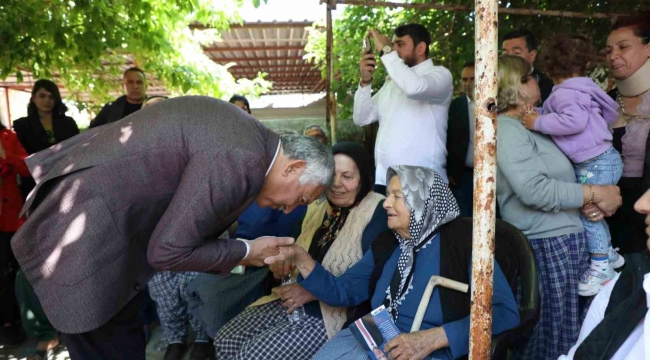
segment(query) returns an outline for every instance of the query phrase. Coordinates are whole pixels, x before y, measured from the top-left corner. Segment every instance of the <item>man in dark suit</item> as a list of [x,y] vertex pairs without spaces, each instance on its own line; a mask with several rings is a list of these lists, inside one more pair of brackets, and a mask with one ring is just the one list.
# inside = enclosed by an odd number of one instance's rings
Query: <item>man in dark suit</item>
[[234,105],[207,97],[179,97],[151,106],[115,123],[93,129],[28,158],[27,164],[37,184],[22,210],[28,214],[27,221],[12,241],[13,250],[52,324],[61,332],[73,359],[144,359],[144,336],[137,318],[142,289],[155,270],[194,271],[227,275],[237,264],[262,266],[267,256],[278,253],[278,247],[292,243],[294,239],[265,237],[248,242],[216,239],[254,200],[262,207],[271,207],[289,212],[299,205],[308,204],[319,197],[332,178],[334,163],[331,153],[315,139],[294,135],[280,137]]
[[148,85],[144,71],[136,67],[131,67],[124,72],[123,77],[122,84],[125,94],[114,101],[107,104],[103,107],[98,115],[91,122],[89,127],[91,128],[117,121],[141,109],[145,100],[147,99],[146,93]]
[[453,100],[449,109],[447,145],[447,171],[450,187],[459,205],[463,217],[472,217],[473,190],[474,144],[474,103],[475,65],[474,61],[469,61],[463,65],[461,77],[464,94]]
[[504,36],[502,44],[502,54],[507,55],[513,55],[521,57],[530,63],[532,70],[532,74],[537,80],[540,90],[541,99],[542,103],[546,100],[552,91],[554,85],[551,79],[534,67],[534,63],[537,55],[537,42],[533,34],[529,31],[525,29],[521,29],[510,32]]

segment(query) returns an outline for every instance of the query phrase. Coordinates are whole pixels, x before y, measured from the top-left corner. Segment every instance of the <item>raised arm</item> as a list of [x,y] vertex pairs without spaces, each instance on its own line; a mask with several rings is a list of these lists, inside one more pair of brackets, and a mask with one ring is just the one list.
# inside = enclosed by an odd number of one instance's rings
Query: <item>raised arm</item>
[[430,71],[422,75],[416,73],[414,69],[406,65],[402,59],[400,59],[396,51],[393,51],[388,54],[384,55],[381,59],[392,81],[405,93],[408,98],[415,100],[426,101],[441,104],[451,99],[453,91],[453,86],[452,75],[446,68],[440,67]]

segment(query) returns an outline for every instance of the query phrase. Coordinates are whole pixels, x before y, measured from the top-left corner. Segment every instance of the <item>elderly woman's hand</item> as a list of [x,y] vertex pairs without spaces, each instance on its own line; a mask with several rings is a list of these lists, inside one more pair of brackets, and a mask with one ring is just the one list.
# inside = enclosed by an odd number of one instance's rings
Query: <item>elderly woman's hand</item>
[[606,217],[612,216],[616,211],[622,204],[622,198],[620,194],[620,187],[613,185],[601,185],[597,186],[593,186],[594,194],[594,200],[593,202],[604,215]]
[[289,314],[299,307],[303,305],[316,299],[314,296],[298,284],[294,284],[286,285],[282,286],[280,290],[280,294],[282,301],[282,306],[287,309],[287,313]]
[[279,254],[267,257],[264,262],[270,266],[282,262],[292,262],[304,278],[307,278],[315,266],[315,262],[311,257],[304,249],[297,245],[291,245],[278,248]]
[[399,335],[388,342],[384,348],[385,352],[389,353],[390,358],[396,360],[421,360],[433,352],[441,348],[449,346],[448,340],[442,327],[409,333],[404,333]]
[[285,261],[279,261],[273,264],[269,265],[269,270],[272,272],[275,279],[282,279],[283,277],[291,274],[295,268],[293,261],[289,260]]
[[586,206],[582,208],[581,207],[581,212],[584,217],[593,222],[597,222],[601,220],[605,217],[605,214],[599,209],[597,205],[589,205],[591,206]]

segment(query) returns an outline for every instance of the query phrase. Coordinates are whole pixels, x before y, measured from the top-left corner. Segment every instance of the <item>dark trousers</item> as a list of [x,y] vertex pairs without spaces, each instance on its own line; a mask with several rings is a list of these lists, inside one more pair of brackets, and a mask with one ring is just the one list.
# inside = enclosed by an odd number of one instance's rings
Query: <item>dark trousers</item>
[[460,178],[456,186],[451,187],[452,192],[458,203],[461,213],[461,217],[472,217],[473,211],[473,168],[465,167]]
[[14,233],[0,232],[0,298],[2,302],[2,306],[0,306],[0,326],[7,324],[15,326],[20,324],[20,313],[19,306],[16,299],[15,292],[15,284],[16,274],[19,269],[19,266],[11,248],[11,239]]
[[99,328],[86,333],[74,334],[61,334],[66,345],[72,360],[145,360],[145,340],[142,319],[139,315],[144,294],[140,292],[113,317],[105,324]]

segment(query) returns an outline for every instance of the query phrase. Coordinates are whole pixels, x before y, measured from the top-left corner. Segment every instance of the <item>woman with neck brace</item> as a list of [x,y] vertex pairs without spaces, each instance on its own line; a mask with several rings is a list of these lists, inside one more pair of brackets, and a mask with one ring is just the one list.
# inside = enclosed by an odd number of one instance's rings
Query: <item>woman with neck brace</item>
[[[623,204],[614,216],[608,219],[614,247],[619,247],[622,254],[645,250],[646,239],[644,217],[633,209],[634,202],[650,187],[650,141],[649,135],[650,126],[650,11],[637,15],[619,18],[612,27],[607,40],[606,59],[610,72],[616,83],[616,88],[609,93],[620,105],[618,119],[611,125],[613,132],[613,145],[623,157],[623,175],[618,184],[621,190]],[[586,216],[595,210],[585,208],[582,213]]]

